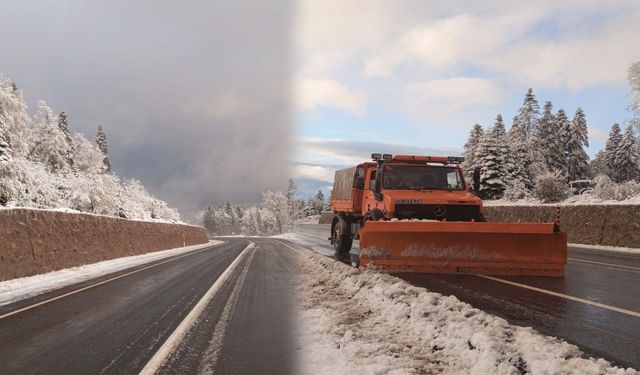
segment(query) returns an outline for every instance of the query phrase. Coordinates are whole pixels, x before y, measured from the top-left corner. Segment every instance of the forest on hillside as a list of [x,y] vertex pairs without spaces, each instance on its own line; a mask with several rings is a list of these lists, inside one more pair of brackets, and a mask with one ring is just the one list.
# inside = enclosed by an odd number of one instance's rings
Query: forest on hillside
[[485,129],[479,124],[473,125],[464,148],[465,161],[463,167],[467,180],[471,180],[474,168],[480,168],[480,190],[478,194],[485,199],[500,199],[513,200],[536,198],[546,202],[562,201],[570,195],[569,182],[579,180],[593,180],[593,194],[601,200],[623,200],[640,196],[640,140],[638,136],[640,129],[640,61],[631,65],[628,71],[628,78],[631,88],[629,109],[633,115],[624,128],[617,123],[612,124],[605,148],[597,152],[591,161],[585,149],[589,146],[587,116],[581,108],[577,108],[571,119],[562,107],[555,111],[552,101],[546,101],[541,109],[532,89],[525,94],[523,103],[512,120],[510,128],[507,132],[501,113],[497,115],[492,127]]
[[0,75],[0,207],[26,207],[46,209],[62,209],[134,219],[179,221],[180,217],[176,210],[168,207],[166,203],[150,195],[137,179],[125,180],[117,176],[112,170],[108,155],[108,143],[106,131],[99,125],[94,139],[90,140],[81,134],[72,132],[67,113],[63,111],[57,113],[43,100],[38,101],[35,112],[30,114],[21,91],[15,83]]

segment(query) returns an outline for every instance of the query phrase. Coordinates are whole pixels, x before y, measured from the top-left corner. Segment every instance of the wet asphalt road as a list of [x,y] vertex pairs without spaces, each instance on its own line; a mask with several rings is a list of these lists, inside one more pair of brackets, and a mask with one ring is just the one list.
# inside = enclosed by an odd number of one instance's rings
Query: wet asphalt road
[[[0,318],[0,374],[135,374],[144,367],[202,297],[250,242],[246,239],[224,238],[227,243],[189,253],[167,263],[168,258],[112,274],[16,303],[0,307],[0,315],[53,298],[88,285],[156,263],[159,265],[4,318]],[[160,373],[270,374],[295,373],[290,322],[292,274],[296,266],[294,253],[274,240],[252,239],[257,245],[255,252],[247,251],[227,280],[206,306],[202,314],[160,368]]]
[[[583,351],[591,355],[604,358],[619,366],[640,368],[640,255],[609,252],[570,247],[565,278],[535,277],[499,277],[497,281],[472,275],[420,274],[395,274],[415,285],[446,295],[454,295],[459,299],[485,311],[507,319],[510,323],[532,327],[544,334],[561,338],[580,347]],[[301,244],[326,256],[333,256],[333,250],[328,242],[329,230],[328,225],[310,225],[298,225],[295,230],[301,238]],[[350,259],[341,261],[356,263],[358,245],[357,240],[353,246]],[[605,306],[594,306],[582,301],[574,301],[571,297],[599,303]],[[537,288],[543,291],[530,290],[526,286]],[[507,284],[501,281],[509,281],[519,285]],[[544,291],[561,294],[550,295]]]

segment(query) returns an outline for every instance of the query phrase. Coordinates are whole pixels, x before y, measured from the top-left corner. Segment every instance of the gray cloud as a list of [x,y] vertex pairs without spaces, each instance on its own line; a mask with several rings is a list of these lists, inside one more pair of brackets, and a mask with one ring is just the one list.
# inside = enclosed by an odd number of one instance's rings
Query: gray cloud
[[263,190],[283,187],[289,174],[288,166],[291,125],[290,91],[291,31],[293,4],[288,0],[262,2],[257,0],[223,1],[131,1],[121,0],[106,2],[75,0],[52,2],[25,0],[4,5],[0,30],[1,72],[18,83],[31,105],[39,98],[47,100],[55,109],[69,112],[72,129],[92,136],[98,123],[106,127],[110,140],[110,155],[116,172],[122,176],[139,178],[149,190],[184,211],[195,210],[206,204],[225,200],[240,201],[256,201]]

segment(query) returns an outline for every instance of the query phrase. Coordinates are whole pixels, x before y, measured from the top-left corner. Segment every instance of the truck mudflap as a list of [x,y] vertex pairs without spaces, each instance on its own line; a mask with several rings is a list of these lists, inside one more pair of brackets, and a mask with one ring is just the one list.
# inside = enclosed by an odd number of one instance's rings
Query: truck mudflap
[[553,223],[511,223],[412,221],[367,221],[360,231],[360,267],[380,269],[389,272],[450,273],[466,273],[490,275],[549,276],[563,277],[567,260],[567,238],[565,233],[558,231]]

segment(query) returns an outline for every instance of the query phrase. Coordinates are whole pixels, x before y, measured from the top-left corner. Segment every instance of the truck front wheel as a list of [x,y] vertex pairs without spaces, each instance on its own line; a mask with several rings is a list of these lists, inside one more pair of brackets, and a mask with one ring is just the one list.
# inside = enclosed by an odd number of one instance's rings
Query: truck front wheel
[[336,253],[344,254],[348,254],[352,246],[353,239],[351,238],[350,231],[350,224],[344,217],[340,216],[335,216],[332,225],[331,239],[334,249]]

